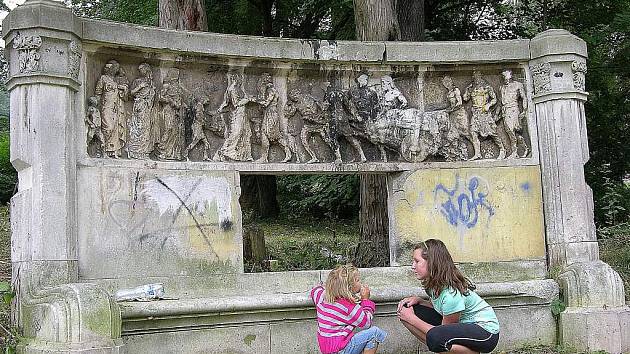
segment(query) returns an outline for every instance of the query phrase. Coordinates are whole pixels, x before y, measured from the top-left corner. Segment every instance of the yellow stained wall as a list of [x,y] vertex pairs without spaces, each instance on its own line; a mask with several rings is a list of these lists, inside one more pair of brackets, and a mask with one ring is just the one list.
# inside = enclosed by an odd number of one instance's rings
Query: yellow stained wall
[[524,166],[520,167],[444,169],[438,170],[422,170],[411,173],[402,184],[402,188],[396,187],[393,193],[394,231],[401,245],[406,245],[431,238],[441,239],[447,246],[455,260],[459,262],[479,262],[542,258],[545,254],[541,180],[539,166]]

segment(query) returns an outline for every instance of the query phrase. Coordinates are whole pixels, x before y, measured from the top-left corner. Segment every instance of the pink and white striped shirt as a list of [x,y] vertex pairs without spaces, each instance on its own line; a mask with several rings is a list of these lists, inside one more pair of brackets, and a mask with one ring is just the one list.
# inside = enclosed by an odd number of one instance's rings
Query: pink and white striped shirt
[[316,307],[318,328],[317,335],[319,346],[323,354],[335,353],[343,349],[348,343],[354,334],[353,331],[356,327],[363,328],[368,328],[372,325],[372,320],[375,309],[375,303],[368,299],[361,300],[358,304],[346,299],[340,299],[331,304],[324,301],[324,289],[320,284],[311,290],[310,295]]

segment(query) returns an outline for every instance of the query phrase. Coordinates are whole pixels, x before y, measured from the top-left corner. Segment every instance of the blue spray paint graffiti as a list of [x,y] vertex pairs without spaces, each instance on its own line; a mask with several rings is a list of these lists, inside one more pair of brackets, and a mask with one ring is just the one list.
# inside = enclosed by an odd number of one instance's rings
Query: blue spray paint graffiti
[[520,188],[526,193],[528,193],[530,191],[531,187],[530,183],[528,182],[524,182],[520,184]]
[[454,226],[458,226],[462,225],[469,229],[474,227],[478,222],[480,212],[485,209],[488,213],[488,220],[496,213],[487,200],[487,194],[480,191],[480,177],[472,177],[460,189],[460,178],[457,174],[454,188],[450,189],[439,183],[434,190],[434,197],[436,202],[439,206],[441,214],[445,217],[448,223]]

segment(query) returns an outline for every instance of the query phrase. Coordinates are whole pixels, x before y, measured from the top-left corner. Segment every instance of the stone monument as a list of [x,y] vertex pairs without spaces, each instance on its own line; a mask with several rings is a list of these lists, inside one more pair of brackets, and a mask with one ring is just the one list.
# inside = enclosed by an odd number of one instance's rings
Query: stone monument
[[[577,348],[619,353],[630,350],[629,313],[619,275],[599,259],[593,221],[591,192],[585,182],[583,168],[588,158],[584,111],[586,43],[563,30],[545,31],[531,40],[414,43],[293,40],[183,32],[79,18],[57,1],[29,0],[6,16],[2,28],[10,62],[11,160],[19,175],[19,190],[11,201],[12,253],[16,324],[24,337],[18,349],[24,353],[102,353],[205,352],[254,353],[314,352],[316,348],[314,312],[306,292],[326,276],[326,271],[244,273],[242,217],[239,204],[240,173],[382,173],[387,174],[391,267],[361,270],[378,304],[376,323],[391,334],[382,348],[385,353],[415,353],[421,348],[397,323],[396,302],[406,296],[422,293],[419,283],[409,275],[409,250],[415,242],[436,236],[444,241],[485,298],[495,307],[502,324],[500,348],[507,349],[533,343],[568,343]],[[158,282],[167,299],[150,302],[115,302],[116,292]],[[560,296],[568,307],[556,320],[549,305]]]

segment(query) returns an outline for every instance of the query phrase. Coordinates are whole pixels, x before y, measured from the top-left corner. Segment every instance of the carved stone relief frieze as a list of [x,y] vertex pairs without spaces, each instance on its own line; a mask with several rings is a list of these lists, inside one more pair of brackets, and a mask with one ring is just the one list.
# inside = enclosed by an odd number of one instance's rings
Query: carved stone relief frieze
[[18,54],[19,72],[22,73],[27,73],[39,71],[40,59],[40,55],[39,50],[42,44],[42,40],[40,36],[34,35],[21,35],[19,32],[13,40],[13,48],[17,50]]
[[550,79],[551,65],[548,63],[540,63],[535,65],[529,66],[532,73],[533,79],[534,90],[535,94],[540,94],[545,93],[551,91],[551,77]]
[[587,71],[587,67],[585,62],[581,61],[573,61],[571,66],[573,74],[573,83],[575,89],[581,91],[585,91],[585,75]]
[[[428,73],[413,71],[358,71],[333,69],[328,72],[315,71],[311,76],[297,72],[275,71],[272,65],[262,68],[224,65],[206,70],[204,75],[212,75],[211,89],[205,89],[199,74],[184,68],[154,70],[155,64],[142,63],[121,65],[115,60],[109,60],[100,68],[93,95],[88,98],[86,116],[88,153],[93,157],[140,159],[268,163],[335,163],[453,161],[528,157],[531,145],[527,131],[527,95],[524,83],[513,78],[513,69],[488,71],[468,70],[433,72],[422,80],[417,77]],[[134,73],[132,81],[124,69]],[[424,84],[431,90],[413,86]]]

